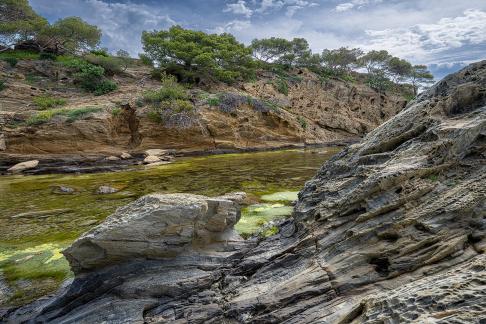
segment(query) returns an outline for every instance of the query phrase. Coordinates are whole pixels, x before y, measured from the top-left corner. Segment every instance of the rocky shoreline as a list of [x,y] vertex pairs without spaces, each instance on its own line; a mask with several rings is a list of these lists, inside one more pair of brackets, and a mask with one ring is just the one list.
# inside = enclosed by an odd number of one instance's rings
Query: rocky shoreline
[[[31,175],[52,174],[63,174],[76,173],[81,174],[88,173],[111,172],[126,170],[136,166],[142,165],[147,155],[143,152],[131,152],[130,157],[125,159],[121,158],[113,159],[109,156],[100,154],[72,155],[32,155],[10,154],[0,153],[0,176],[3,175],[13,174],[7,170],[16,164],[28,161],[40,161],[34,168],[23,170],[23,174]],[[330,147],[341,147],[356,142],[354,139],[347,141],[337,141],[319,144],[284,144],[279,146],[267,147],[254,147],[234,149],[194,150],[170,150],[172,156],[176,158],[241,153],[264,152],[293,149],[306,149]]]
[[238,221],[240,193],[213,198],[191,195],[149,195],[119,209],[102,224],[82,236],[64,253],[77,277],[56,295],[17,309],[4,310],[3,317],[5,322],[86,323],[360,323],[427,323],[484,323],[486,306],[486,66],[484,61],[472,65],[440,82],[398,115],[369,134],[362,142],[350,146],[326,163],[300,193],[292,219],[279,224],[278,233],[268,238],[243,240],[234,234],[233,225]]

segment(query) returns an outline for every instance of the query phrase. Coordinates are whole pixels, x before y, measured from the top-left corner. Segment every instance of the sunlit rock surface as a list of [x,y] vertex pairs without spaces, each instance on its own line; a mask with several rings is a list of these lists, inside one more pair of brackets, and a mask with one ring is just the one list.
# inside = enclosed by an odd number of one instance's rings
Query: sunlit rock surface
[[[51,298],[7,313],[5,319],[12,322],[21,321],[67,323],[338,323],[404,323],[408,322],[481,323],[486,320],[486,256],[486,168],[485,160],[486,138],[486,62],[480,62],[444,79],[397,116],[371,133],[359,144],[351,146],[325,164],[300,193],[294,212],[294,220],[281,223],[278,234],[262,241],[250,240],[228,249],[208,249],[203,253],[183,253],[161,259],[146,255],[122,258],[109,258],[109,262],[96,267],[90,266],[76,277],[71,286]],[[144,208],[152,213],[151,198],[145,197],[147,205],[133,209],[134,215],[125,217],[116,213],[102,226],[112,238],[108,227],[116,219],[135,223]],[[166,234],[157,231],[154,238],[165,240]],[[130,232],[121,232],[118,237],[130,238]],[[141,235],[134,229],[133,237]]]

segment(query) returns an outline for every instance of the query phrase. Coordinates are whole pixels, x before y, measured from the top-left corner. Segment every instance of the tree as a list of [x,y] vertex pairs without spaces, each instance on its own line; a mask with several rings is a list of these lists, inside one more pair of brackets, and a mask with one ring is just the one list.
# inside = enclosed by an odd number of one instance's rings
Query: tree
[[250,46],[253,52],[253,57],[265,63],[270,63],[278,61],[282,57],[289,54],[292,49],[292,43],[286,39],[273,37],[266,39],[254,39]]
[[392,78],[395,83],[402,82],[408,78],[411,75],[413,67],[412,64],[405,60],[401,59],[397,57],[392,57],[387,63],[387,69],[388,73]]
[[307,61],[311,58],[312,54],[309,48],[308,42],[302,38],[295,38],[291,41],[281,38],[272,37],[267,39],[253,40],[250,47],[253,52],[253,57],[262,62],[268,64],[275,64],[283,66],[287,68],[305,65]]
[[184,29],[179,26],[174,26],[167,30],[149,32],[144,31],[142,35],[142,42],[144,50],[150,59],[170,73],[177,75],[180,80],[187,82],[197,82],[203,79],[212,80],[218,80],[230,83],[240,78],[246,78],[254,73],[254,62],[251,56],[251,49],[238,42],[233,35],[225,33],[219,35]]
[[411,70],[409,77],[409,79],[413,87],[415,96],[417,95],[419,87],[424,84],[428,84],[433,82],[434,78],[434,77],[427,68],[427,66],[423,65],[414,65]]
[[47,26],[48,21],[36,14],[29,4],[27,0],[0,0],[0,51],[4,51],[9,49],[14,45],[20,41],[30,40],[34,38],[38,32]]
[[345,74],[350,72],[352,68],[358,65],[359,56],[363,55],[363,51],[358,48],[349,49],[345,47],[341,47],[341,48],[333,50],[324,50],[322,54],[322,61],[326,67],[330,69],[333,73],[338,74]]
[[89,24],[78,17],[67,17],[58,21],[42,30],[39,35],[38,42],[41,51],[47,48],[54,48],[56,52],[61,53],[61,52],[76,53],[88,51],[94,49],[99,45],[101,37],[101,30],[96,26]]
[[379,71],[383,71],[386,67],[388,61],[393,57],[385,50],[377,51],[373,50],[363,55],[359,60],[359,64],[366,69],[369,74],[373,74]]
[[130,64],[131,60],[130,54],[125,50],[121,49],[116,52],[116,55],[120,60],[123,66],[123,71],[127,71],[126,70]]

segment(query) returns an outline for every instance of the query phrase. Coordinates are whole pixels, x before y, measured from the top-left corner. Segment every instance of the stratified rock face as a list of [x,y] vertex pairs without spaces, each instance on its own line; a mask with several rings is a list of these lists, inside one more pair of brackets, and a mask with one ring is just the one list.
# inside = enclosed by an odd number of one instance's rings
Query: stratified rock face
[[[486,162],[486,61],[475,64],[443,80],[400,114],[371,133],[359,144],[349,147],[324,165],[316,177],[307,183],[295,208],[294,219],[281,224],[279,234],[259,242],[250,240],[222,251],[208,249],[201,253],[192,246],[189,252],[160,260],[140,259],[139,250],[128,249],[127,258],[110,258],[111,266],[102,266],[78,275],[70,287],[52,299],[25,307],[7,314],[7,319],[14,322],[25,320],[61,323],[282,323],[428,323],[484,323],[486,319]],[[141,199],[134,215],[126,218],[120,210],[100,227],[108,237],[129,238],[144,234],[127,229],[148,225],[157,228],[157,244],[165,242],[168,233],[155,219],[159,209],[152,207],[160,199],[151,196]],[[129,221],[121,226],[128,231],[116,233],[115,219]],[[146,208],[146,218],[155,221],[144,225],[136,222]]]
[[211,244],[224,242],[239,239],[233,232],[233,227],[240,218],[239,204],[230,196],[214,198],[188,194],[154,194],[143,197],[124,207],[120,208],[103,223],[82,236],[63,252],[75,273],[81,272],[137,259],[146,259],[169,258],[199,247],[203,248]]

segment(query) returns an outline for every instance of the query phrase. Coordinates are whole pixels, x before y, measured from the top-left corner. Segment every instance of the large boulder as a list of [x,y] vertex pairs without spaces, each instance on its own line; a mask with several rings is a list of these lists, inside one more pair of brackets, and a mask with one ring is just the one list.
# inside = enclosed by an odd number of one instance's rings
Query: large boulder
[[240,217],[238,201],[241,197],[231,196],[212,198],[197,195],[185,194],[152,194],[141,198],[125,207],[120,208],[103,223],[82,236],[63,252],[75,273],[94,269],[139,258],[146,259],[169,258],[198,248],[203,249],[215,243],[224,243],[230,240],[242,240],[233,232],[233,225],[237,223]]

